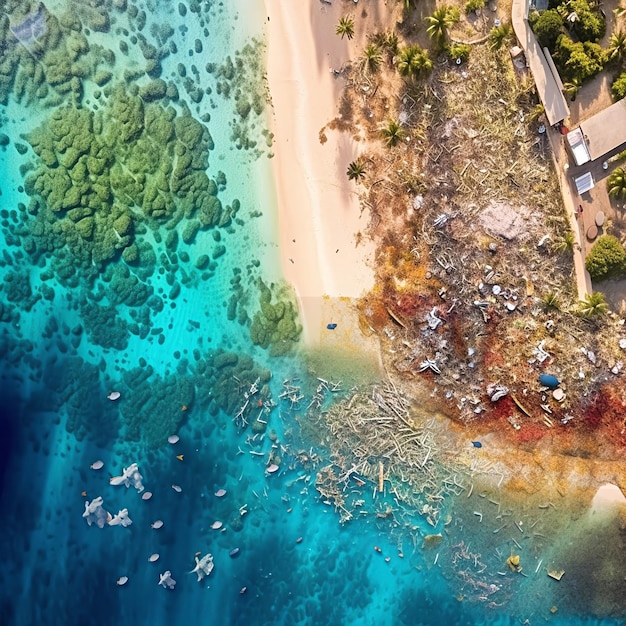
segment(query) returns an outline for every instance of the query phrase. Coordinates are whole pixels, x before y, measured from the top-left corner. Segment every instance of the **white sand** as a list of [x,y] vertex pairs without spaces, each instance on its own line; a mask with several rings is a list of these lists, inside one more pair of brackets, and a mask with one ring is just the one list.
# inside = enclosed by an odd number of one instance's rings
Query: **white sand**
[[608,483],[601,486],[597,491],[593,498],[591,505],[591,514],[599,514],[613,511],[618,507],[626,504],[626,498],[620,488],[614,484]]
[[352,41],[343,40],[335,34],[336,23],[343,13],[340,1],[330,6],[317,0],[265,0],[266,9],[270,19],[268,23],[268,77],[273,106],[273,130],[275,134],[274,170],[279,208],[281,257],[285,277],[295,288],[302,313],[305,341],[310,344],[318,344],[320,329],[326,322],[323,296],[357,298],[374,285],[374,278],[371,266],[374,246],[366,237],[357,247],[355,235],[367,227],[366,214],[361,217],[358,193],[362,188],[346,178],[346,170],[349,163],[359,156],[359,147],[346,132],[326,131],[327,142],[320,144],[319,131],[337,115],[342,79],[333,76],[330,68],[339,68],[362,49],[363,33]]

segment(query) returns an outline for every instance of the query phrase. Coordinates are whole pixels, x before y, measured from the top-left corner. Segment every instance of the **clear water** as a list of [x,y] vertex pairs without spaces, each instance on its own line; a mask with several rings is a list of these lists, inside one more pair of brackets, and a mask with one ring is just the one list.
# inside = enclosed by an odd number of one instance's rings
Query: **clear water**
[[[263,1],[137,2],[101,2],[111,26],[102,33],[94,3],[51,0],[43,12],[34,2],[9,0],[3,11],[3,57],[20,63],[0,114],[0,132],[7,138],[0,154],[3,247],[0,271],[0,434],[0,555],[0,624],[20,626],[63,624],[377,624],[620,624],[620,620],[588,616],[586,599],[595,590],[558,587],[533,573],[547,544],[524,542],[527,578],[503,570],[512,539],[494,532],[501,525],[494,515],[479,524],[475,510],[490,504],[447,492],[437,527],[431,527],[418,512],[386,493],[373,503],[371,482],[351,484],[351,491],[370,512],[341,526],[339,512],[314,489],[316,470],[330,463],[323,433],[310,431],[302,417],[317,388],[302,354],[274,358],[251,342],[247,322],[229,319],[229,300],[235,293],[250,318],[258,307],[257,278],[269,284],[280,280],[275,207],[263,112],[241,119],[234,107],[236,89],[265,92],[259,71],[248,69],[244,79],[229,76],[230,95],[225,97],[223,80],[206,63],[220,64],[263,36]],[[31,58],[36,69],[43,56],[42,17],[78,14],[91,51],[80,58],[84,110],[107,110],[91,64],[112,72],[109,84],[146,85],[147,77],[125,78],[124,73],[146,64],[138,41],[162,51],[160,77],[175,84],[195,119],[204,119],[215,144],[209,155],[208,176],[226,175],[218,195],[224,207],[239,199],[242,207],[232,223],[200,232],[192,245],[179,242],[175,253],[164,246],[167,229],[149,230],[137,238],[150,244],[157,257],[155,272],[146,277],[136,265],[131,270],[152,294],[142,306],[113,301],[110,275],[81,269],[65,282],[58,275],[59,249],[47,249],[38,238],[39,253],[26,252],[34,218],[24,186],[23,164],[38,162],[24,135],[48,123],[52,111],[73,101],[69,93],[41,95],[23,74]],[[126,507],[133,522],[129,528],[89,526],[82,517],[85,503],[99,496],[112,514]],[[248,422],[261,415],[270,429],[261,438],[235,419],[257,377],[261,391],[251,394]],[[133,489],[108,483],[132,462],[138,463],[149,501]],[[215,570],[199,583],[192,572],[195,554],[213,554]],[[295,379],[305,396],[296,406],[280,397],[286,379]],[[220,243],[226,248],[209,272],[194,265],[202,253],[212,255]],[[158,585],[160,575],[169,569],[177,583],[173,592]],[[232,129],[246,128],[243,136],[257,145],[238,148]],[[442,532],[443,544],[429,548],[422,537]],[[262,57],[262,43],[253,56],[243,56],[243,67]],[[280,470],[267,473],[272,455],[280,455]],[[102,63],[103,50],[114,50],[115,61]],[[114,258],[108,268],[124,268],[124,261]],[[303,455],[320,457],[315,469]],[[114,390],[122,395],[116,402],[106,398]],[[98,459],[105,465],[99,471],[89,468]],[[373,515],[394,507],[391,517]],[[173,445],[166,440],[174,433],[181,439]],[[182,237],[185,219],[175,227]],[[19,41],[7,28],[7,16]],[[181,100],[171,104],[180,114]]]

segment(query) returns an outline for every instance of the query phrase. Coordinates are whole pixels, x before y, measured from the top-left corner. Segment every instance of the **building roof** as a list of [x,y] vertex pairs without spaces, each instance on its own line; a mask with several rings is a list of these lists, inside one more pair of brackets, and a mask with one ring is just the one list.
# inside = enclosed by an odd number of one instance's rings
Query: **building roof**
[[570,114],[567,102],[561,90],[560,77],[554,75],[549,62],[541,48],[527,20],[528,10],[528,0],[513,0],[512,11],[512,25],[519,42],[525,52],[527,63],[533,75],[541,102],[544,106],[546,116],[549,124],[553,125],[564,120]]
[[591,159],[596,160],[616,150],[626,143],[626,99],[622,99],[614,104],[579,124],[585,138]]

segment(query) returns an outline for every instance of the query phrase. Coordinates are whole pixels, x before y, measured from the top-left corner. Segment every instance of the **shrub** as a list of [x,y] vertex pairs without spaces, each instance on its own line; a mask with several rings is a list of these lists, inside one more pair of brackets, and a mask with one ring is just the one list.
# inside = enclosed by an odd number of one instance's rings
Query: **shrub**
[[568,7],[569,14],[575,12],[578,18],[573,24],[573,30],[580,41],[598,42],[604,36],[606,28],[606,23],[604,18],[600,12],[596,9],[591,7],[588,0],[570,0]]
[[606,61],[606,52],[597,44],[589,42],[574,42],[569,36],[562,34],[557,40],[554,53],[554,58],[560,73],[566,81],[572,81],[576,79],[582,82],[598,74],[603,68]]
[[626,72],[623,72],[613,83],[611,89],[614,99],[618,100],[623,99],[626,95]]
[[585,259],[585,266],[590,275],[593,280],[601,280],[626,273],[626,251],[617,238],[609,235],[600,236]]
[[563,31],[563,22],[561,17],[556,10],[547,10],[540,13],[534,10],[529,17],[529,22],[541,46],[553,50],[557,40]]
[[454,61],[460,60],[461,62],[465,62],[468,60],[471,50],[471,46],[467,44],[457,43],[453,43],[446,47],[446,53],[451,60]]
[[484,8],[485,4],[485,0],[467,0],[465,7],[465,11],[468,15],[471,13],[475,12],[480,9]]

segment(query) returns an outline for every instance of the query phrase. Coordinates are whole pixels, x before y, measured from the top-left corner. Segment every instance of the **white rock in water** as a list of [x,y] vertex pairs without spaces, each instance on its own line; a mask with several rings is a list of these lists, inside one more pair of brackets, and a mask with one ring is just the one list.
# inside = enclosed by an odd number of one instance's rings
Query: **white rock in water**
[[223,524],[221,521],[216,521],[212,523],[211,528],[215,530],[222,528]]
[[171,444],[176,444],[180,439],[178,435],[170,435],[168,438],[168,442]]
[[174,484],[172,484],[172,489],[178,493],[180,493],[182,492],[182,488],[178,485]]
[[266,468],[267,473],[274,473],[278,471],[279,470],[279,466],[275,464],[271,464]]
[[163,527],[163,521],[161,520],[157,520],[151,524],[151,527],[154,529],[159,529]]
[[151,555],[150,556],[148,559],[149,562],[157,562],[160,557],[161,556],[157,553],[155,553]]
[[142,499],[144,500],[150,500],[153,494],[151,493],[153,492],[147,491],[142,494]]
[[99,470],[103,468],[104,464],[105,463],[101,460],[98,460],[96,461],[90,465],[90,469],[95,470]]
[[126,584],[128,581],[129,580],[127,576],[122,576],[116,581],[118,586],[122,586]]
[[116,401],[117,400],[121,397],[121,393],[116,391],[113,391],[107,395],[107,398],[112,401]]
[[217,490],[214,495],[219,498],[221,498],[225,496],[227,492],[225,489],[221,488]]

